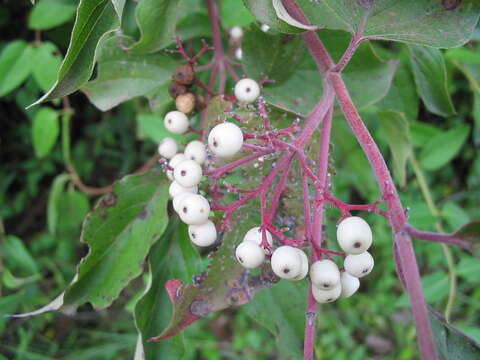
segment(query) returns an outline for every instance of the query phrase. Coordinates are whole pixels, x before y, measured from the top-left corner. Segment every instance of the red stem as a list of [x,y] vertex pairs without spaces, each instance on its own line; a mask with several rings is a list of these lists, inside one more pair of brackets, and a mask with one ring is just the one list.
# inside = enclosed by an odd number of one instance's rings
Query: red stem
[[[390,215],[390,223],[394,231],[394,240],[398,248],[400,264],[405,274],[406,287],[410,297],[410,301],[417,329],[419,346],[423,359],[430,360],[438,359],[433,339],[432,331],[428,316],[428,312],[421,284],[419,271],[410,238],[403,230],[406,223],[406,217],[397,192],[387,166],[380,151],[362,120],[339,73],[331,73],[330,69],[334,68],[333,61],[317,34],[313,32],[306,32],[302,36],[311,53],[315,59],[320,71],[327,74],[327,82],[333,86],[344,115],[367,157],[373,169],[379,185],[387,195],[386,200]],[[309,22],[294,0],[284,0],[287,9],[293,17],[304,23]]]
[[466,241],[459,237],[454,234],[444,234],[431,232],[427,232],[419,230],[406,223],[405,230],[411,237],[432,242],[444,243],[445,244],[454,245],[465,248],[471,248],[473,243]]
[[[328,161],[330,145],[331,128],[333,113],[333,105],[330,106],[322,124],[318,162],[317,176],[320,182],[316,185],[315,201],[323,199],[323,193],[327,187],[328,177]],[[314,342],[315,336],[316,314],[317,305],[312,293],[310,284],[308,292],[305,329],[304,350],[304,360],[312,360],[314,356]],[[312,234],[312,245],[311,264],[323,257],[321,250],[323,236],[322,226],[323,228],[324,206],[325,205],[321,204],[315,207],[313,219]]]

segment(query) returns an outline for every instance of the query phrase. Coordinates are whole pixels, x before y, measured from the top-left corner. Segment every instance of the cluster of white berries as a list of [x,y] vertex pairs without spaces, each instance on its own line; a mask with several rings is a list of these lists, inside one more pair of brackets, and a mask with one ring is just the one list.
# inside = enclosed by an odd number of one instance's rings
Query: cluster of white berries
[[[169,159],[167,172],[167,176],[172,182],[169,188],[169,193],[172,200],[173,207],[183,222],[189,225],[188,232],[191,241],[198,246],[209,246],[215,243],[217,237],[217,233],[214,223],[209,219],[210,205],[207,199],[198,193],[198,187],[203,175],[202,166],[207,159],[207,148],[203,142],[196,140],[192,141],[186,145],[183,153],[179,152],[179,147],[175,139],[167,137],[158,145],[158,153],[164,158]],[[219,158],[227,158],[233,156],[241,150],[244,140],[242,131],[235,123],[224,122],[213,127],[208,136],[208,149]],[[260,90],[259,86],[253,79],[242,79],[235,85],[235,94],[238,101],[242,103],[251,103],[259,96]],[[166,114],[164,120],[165,128],[175,134],[184,134],[189,128],[189,120],[185,113],[178,111],[171,111]]]
[[[271,268],[278,277],[289,280],[301,280],[309,273],[312,286],[312,292],[315,299],[318,303],[325,303],[334,301],[340,297],[350,297],[359,289],[360,283],[359,278],[367,275],[372,271],[374,264],[373,258],[368,251],[372,243],[372,233],[369,225],[360,217],[353,216],[345,219],[339,224],[337,231],[337,241],[347,255],[344,261],[344,270],[340,271],[335,262],[328,259],[318,260],[309,267],[307,255],[300,249],[290,246],[279,246],[273,253],[271,257]],[[236,258],[242,266],[248,269],[259,267],[264,261],[266,253],[261,246],[263,236],[262,231],[258,226],[247,232],[242,242],[236,249]],[[272,235],[265,229],[265,237],[269,247],[273,245]]]

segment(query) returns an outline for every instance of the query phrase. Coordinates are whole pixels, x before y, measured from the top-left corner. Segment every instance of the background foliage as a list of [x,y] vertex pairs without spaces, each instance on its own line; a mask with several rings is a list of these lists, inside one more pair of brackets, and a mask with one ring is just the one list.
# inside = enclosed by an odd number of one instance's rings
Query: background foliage
[[[72,162],[81,178],[91,186],[106,186],[134,171],[155,152],[155,145],[167,134],[161,124],[162,115],[173,106],[165,87],[179,58],[159,50],[174,46],[170,35],[179,34],[194,49],[200,47],[200,38],[209,38],[209,19],[202,1],[134,0],[83,0],[73,28],[78,2],[67,0],[42,0],[33,6],[26,0],[0,7],[0,99],[1,113],[0,215],[3,235],[0,240],[0,315],[27,312],[43,307],[67,288],[62,310],[31,318],[11,319],[0,317],[0,359],[133,359],[139,332],[143,340],[158,334],[167,325],[172,309],[163,285],[170,278],[188,283],[210,263],[187,240],[185,227],[166,220],[165,187],[160,172],[124,178],[118,185],[117,199],[98,199],[77,189],[66,171]],[[345,71],[347,85],[393,170],[412,224],[425,230],[453,231],[478,216],[480,193],[480,30],[475,30],[472,40],[462,47],[445,50],[421,46],[425,39],[415,44],[373,42],[364,44]],[[418,359],[415,335],[408,308],[408,300],[395,276],[390,233],[383,218],[371,216],[376,241],[374,251],[376,269],[354,298],[321,308],[316,349],[318,358],[353,359]],[[302,340],[304,317],[304,285],[281,282],[267,291],[260,291],[249,304],[209,315],[169,341],[145,345],[147,360],[162,354],[162,359],[298,359]],[[222,29],[244,26],[243,61],[246,74],[258,79],[263,73],[278,81],[264,90],[268,101],[282,111],[305,114],[318,98],[318,74],[301,41],[294,40],[281,50],[286,40],[265,17],[273,29],[265,33],[239,0],[222,0]],[[340,115],[334,121],[335,192],[340,198],[354,202],[374,201],[379,194],[367,161]],[[452,316],[453,324],[480,342],[480,291],[478,287],[479,260],[452,248],[458,285]],[[448,268],[440,245],[419,242],[415,245],[428,303],[438,310],[444,309],[449,293]],[[319,33],[337,60],[350,40],[343,22]],[[78,263],[87,253],[87,246],[79,241],[82,220],[95,207],[85,224],[82,240],[92,246],[92,257],[81,265],[79,281],[70,287]],[[46,93],[46,99],[69,94],[79,87],[81,91],[68,97],[75,113],[64,110],[61,98],[25,109]],[[102,235],[90,230],[97,221],[121,215],[121,219]],[[123,247],[132,245],[132,239],[145,245],[133,250],[136,257],[121,261]],[[377,30],[385,20],[380,12],[367,29],[369,35],[383,37]],[[333,238],[337,211],[327,211],[329,238]],[[435,46],[445,47],[465,34],[456,31]],[[127,214],[120,205],[131,196],[139,205]],[[117,246],[108,259],[102,258],[107,237]],[[427,203],[420,186],[424,177],[434,203]],[[146,209],[145,217],[157,223],[137,219],[138,209]],[[277,30],[298,32],[285,23],[279,23]],[[139,266],[151,246],[148,263]],[[277,50],[288,57],[270,55]],[[311,22],[327,22],[327,16]],[[73,29],[73,45],[67,50]],[[108,273],[116,263],[120,270]],[[142,184],[138,194],[131,189]]]

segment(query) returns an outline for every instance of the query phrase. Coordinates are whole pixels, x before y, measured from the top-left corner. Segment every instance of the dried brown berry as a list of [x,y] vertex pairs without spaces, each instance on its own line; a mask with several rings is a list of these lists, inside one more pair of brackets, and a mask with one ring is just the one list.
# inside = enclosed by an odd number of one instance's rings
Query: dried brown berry
[[176,106],[177,110],[185,114],[190,114],[188,113],[192,112],[195,107],[195,96],[191,93],[187,93],[177,96],[176,101]]
[[206,108],[207,104],[204,95],[203,95],[199,93],[195,93],[195,102],[196,110],[199,111],[200,111]]
[[178,96],[187,92],[187,88],[185,85],[179,84],[173,81],[172,82],[169,86],[168,91],[170,95],[172,98],[176,98]]
[[194,70],[192,65],[188,64],[184,65],[183,65],[176,68],[173,76],[173,80],[178,83],[184,85],[190,85],[194,82],[195,78],[195,75]]

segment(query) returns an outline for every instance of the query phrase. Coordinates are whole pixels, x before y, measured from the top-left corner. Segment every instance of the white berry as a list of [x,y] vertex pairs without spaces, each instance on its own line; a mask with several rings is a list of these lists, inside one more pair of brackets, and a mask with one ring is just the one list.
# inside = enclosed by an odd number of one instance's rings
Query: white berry
[[205,145],[200,141],[196,140],[189,142],[185,148],[184,153],[187,158],[188,159],[196,161],[198,164],[202,165],[205,161],[207,156],[206,149]]
[[264,250],[260,246],[254,242],[250,241],[244,241],[237,246],[235,253],[236,258],[242,266],[248,269],[256,268],[261,265],[264,260],[265,256]]
[[199,225],[205,223],[208,219],[209,214],[210,210],[210,206],[207,200],[202,196],[197,194],[193,194],[183,198],[180,204],[178,213],[180,217],[183,222],[189,225]]
[[236,26],[230,29],[230,36],[235,40],[239,40],[243,35],[243,31],[241,27],[237,26]]
[[[168,164],[172,169],[174,169],[177,165],[183,161],[187,160],[186,156],[182,153],[178,153],[171,158]],[[173,170],[168,170],[167,171],[167,176],[172,182],[174,179],[173,174]]]
[[337,229],[337,240],[341,248],[348,254],[359,254],[364,252],[369,249],[372,243],[372,232],[370,227],[366,221],[360,217],[352,216],[341,221]]
[[271,28],[266,24],[262,24],[261,26],[261,30],[264,32],[266,32]]
[[194,194],[198,192],[198,188],[197,186],[187,187],[181,186],[178,182],[174,181],[170,184],[169,189],[169,193],[171,198],[175,198],[177,196],[182,193],[190,193]]
[[342,288],[340,297],[341,296],[343,298],[347,298],[351,296],[359,289],[360,285],[360,281],[358,278],[351,275],[347,272],[345,271],[341,273],[340,281],[341,283],[341,288]]
[[288,279],[292,279],[299,275],[302,269],[302,259],[296,248],[289,246],[281,246],[274,251],[271,258],[271,266],[274,273],[281,278]]
[[191,187],[199,184],[202,176],[202,170],[199,164],[193,160],[185,160],[176,166],[174,170],[174,179],[181,185],[185,187]]
[[185,133],[188,129],[189,125],[189,121],[187,116],[183,113],[179,111],[171,111],[166,114],[164,120],[164,124],[166,129],[172,133],[181,134]]
[[192,193],[188,192],[180,192],[182,193],[178,193],[174,198],[173,196],[172,204],[174,209],[178,214],[180,207],[180,206],[182,199],[187,195]]
[[172,138],[168,137],[162,140],[158,147],[158,151],[159,155],[165,158],[170,159],[176,154],[178,150],[178,146],[176,141]]
[[317,288],[325,290],[331,289],[338,285],[340,281],[340,272],[337,265],[331,260],[326,259],[317,261],[310,266],[310,277],[311,281]]
[[241,49],[240,47],[235,50],[235,58],[239,60],[242,60],[243,54],[242,47]]
[[260,94],[260,88],[258,84],[254,79],[245,78],[240,80],[236,83],[234,90],[235,98],[240,102],[247,103],[251,103],[257,99]]
[[217,237],[217,233],[216,228],[213,222],[208,219],[205,223],[198,225],[189,225],[188,230],[189,236],[191,240],[195,245],[203,247],[209,246],[215,243]]
[[342,290],[340,283],[338,285],[330,289],[326,290],[317,288],[316,286],[312,286],[312,292],[313,296],[317,303],[327,303],[332,302],[339,298],[340,295]]
[[294,276],[293,280],[301,280],[306,277],[307,273],[308,275],[309,265],[308,258],[304,251],[300,249],[297,249],[298,252],[301,258],[302,265],[301,266],[301,270],[299,274],[295,277]]
[[236,125],[232,123],[226,122],[217,125],[210,131],[208,139],[208,144],[210,149],[213,153],[219,157],[230,157],[234,155],[242,148],[243,144],[243,134],[240,128]]
[[360,278],[367,275],[372,271],[374,264],[373,258],[369,252],[365,252],[360,254],[354,255],[350,254],[345,258],[344,265],[345,270],[351,275],[355,277]]
[[[251,229],[245,234],[243,241],[252,241],[256,243],[257,245],[261,245],[263,236],[262,232],[260,227],[255,227]],[[273,242],[272,235],[266,230],[265,229],[267,243],[271,246],[272,246]]]

